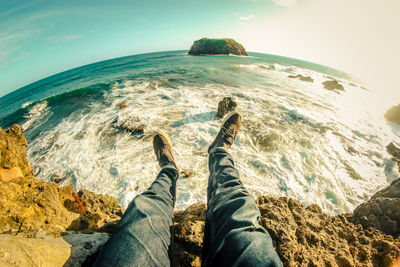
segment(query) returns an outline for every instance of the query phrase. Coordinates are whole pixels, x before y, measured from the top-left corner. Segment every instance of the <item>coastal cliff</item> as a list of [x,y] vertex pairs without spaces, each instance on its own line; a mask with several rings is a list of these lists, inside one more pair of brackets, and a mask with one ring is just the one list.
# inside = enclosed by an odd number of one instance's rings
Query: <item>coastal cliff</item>
[[195,40],[188,53],[190,55],[202,55],[209,54],[213,55],[220,54],[226,54],[226,55],[230,54],[234,55],[247,56],[245,49],[241,44],[232,39],[217,39],[201,38],[203,39]]
[[[116,199],[84,190],[74,192],[72,186],[60,187],[55,183],[36,180],[26,157],[26,150],[27,143],[18,125],[14,125],[7,130],[0,129],[0,266],[35,266],[39,265],[50,266],[72,266],[81,265],[90,266],[102,245],[109,237],[123,213]],[[400,255],[400,180],[396,180],[391,185],[375,194],[371,199],[357,207],[353,213],[334,216],[325,215],[317,204],[304,207],[299,201],[285,197],[277,198],[265,196],[258,198],[256,202],[261,212],[260,223],[270,233],[275,247],[285,266],[390,266]],[[174,241],[173,246],[174,260],[177,266],[200,266],[206,208],[204,203],[192,205],[183,211],[174,211]]]

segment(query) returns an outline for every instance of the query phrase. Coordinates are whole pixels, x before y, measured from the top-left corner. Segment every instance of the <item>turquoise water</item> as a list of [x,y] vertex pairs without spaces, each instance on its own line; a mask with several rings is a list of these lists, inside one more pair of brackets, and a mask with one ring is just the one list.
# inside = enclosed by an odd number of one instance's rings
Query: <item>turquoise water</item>
[[[265,194],[276,196],[289,196],[300,200],[306,205],[317,203],[328,213],[348,212],[399,175],[384,147],[391,141],[399,139],[398,129],[385,121],[381,114],[373,112],[373,94],[345,73],[319,65],[294,59],[250,52],[248,57],[226,56],[188,56],[186,51],[172,51],[131,56],[100,62],[70,70],[36,82],[0,98],[0,126],[5,128],[17,122],[22,126],[28,141],[28,155],[37,178],[49,181],[59,178],[62,185],[71,184],[78,190],[82,188],[115,196],[125,208],[130,200],[149,186],[159,171],[152,148],[152,136],[159,128],[169,132],[180,169],[195,173],[194,177],[179,179],[176,208],[181,209],[193,203],[205,201],[207,177],[207,148],[217,133],[221,121],[215,115],[218,101],[225,96],[234,96],[243,117],[242,129],[231,150],[244,183],[255,197]],[[146,129],[144,135],[133,135],[120,127],[133,118],[140,120]],[[345,92],[334,92],[323,88],[322,82],[335,79],[345,87]],[[287,77],[299,74],[310,76],[315,82],[309,83]],[[118,108],[121,103],[128,105],[123,109]]]

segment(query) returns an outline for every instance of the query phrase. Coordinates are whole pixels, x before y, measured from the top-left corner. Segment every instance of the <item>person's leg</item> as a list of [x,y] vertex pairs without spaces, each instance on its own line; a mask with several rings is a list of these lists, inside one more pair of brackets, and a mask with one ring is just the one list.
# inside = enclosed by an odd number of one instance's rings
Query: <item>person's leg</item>
[[271,238],[267,231],[258,224],[260,213],[255,203],[254,199],[245,188],[240,180],[238,170],[235,168],[233,159],[227,151],[236,136],[240,126],[240,115],[237,113],[228,117],[216,139],[209,149],[209,168],[210,174],[207,192],[208,206],[207,210],[202,263],[205,266],[282,266],[282,263],[273,246]]
[[134,198],[129,205],[117,227],[110,238],[104,245],[96,259],[95,266],[171,266],[170,254],[171,236],[173,209],[175,198],[175,192],[176,180],[178,176],[178,171],[174,160],[172,154],[170,142],[167,136],[163,133],[155,136],[153,143],[157,158],[162,168],[157,177],[148,190]]

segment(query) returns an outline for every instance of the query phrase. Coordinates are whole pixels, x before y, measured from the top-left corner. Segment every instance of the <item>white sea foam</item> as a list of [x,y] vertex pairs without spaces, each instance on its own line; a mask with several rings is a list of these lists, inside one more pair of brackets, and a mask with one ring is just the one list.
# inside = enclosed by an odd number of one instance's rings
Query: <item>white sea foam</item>
[[[75,112],[46,134],[38,137],[29,146],[28,153],[33,165],[42,167],[38,178],[49,180],[55,175],[65,178],[63,184],[73,184],[76,189],[85,188],[96,192],[115,196],[125,208],[134,196],[144,191],[153,181],[159,171],[152,147],[152,134],[161,128],[168,132],[173,143],[175,157],[181,170],[187,170],[195,173],[195,177],[179,179],[176,209],[182,209],[193,203],[205,201],[208,175],[207,160],[207,148],[218,132],[220,121],[215,115],[217,101],[227,95],[235,95],[243,120],[242,129],[230,151],[240,172],[242,181],[254,196],[268,195],[277,196],[288,196],[301,200],[305,205],[317,203],[329,214],[351,211],[356,206],[399,175],[396,169],[384,168],[391,160],[384,148],[389,141],[398,138],[381,117],[371,112],[371,104],[368,92],[360,88],[344,84],[346,92],[340,94],[324,89],[321,82],[327,79],[326,75],[305,69],[273,66],[273,71],[267,70],[267,66],[253,65],[245,68],[269,76],[275,84],[256,87],[252,86],[230,87],[214,83],[199,87],[181,85],[171,88],[165,80],[136,82],[128,81],[116,84],[104,95],[105,101],[91,104],[90,111],[84,114]],[[146,124],[145,136],[134,136],[113,126],[121,122],[134,115]],[[287,78],[289,69],[296,73],[305,73],[313,77],[314,84]],[[44,110],[47,106],[38,104],[37,110]],[[128,105],[123,109],[118,108],[121,103]],[[41,151],[46,151],[43,157]]]
[[33,103],[29,101],[25,103],[20,107],[24,108],[30,105],[31,104]]
[[[47,102],[45,101],[41,101],[43,102],[39,102],[31,108],[30,109],[28,114],[23,117],[27,120],[21,126],[23,130],[27,130],[30,127],[38,120],[44,116],[49,110],[49,107],[47,107]],[[31,103],[28,102],[23,105],[28,104],[28,105]]]

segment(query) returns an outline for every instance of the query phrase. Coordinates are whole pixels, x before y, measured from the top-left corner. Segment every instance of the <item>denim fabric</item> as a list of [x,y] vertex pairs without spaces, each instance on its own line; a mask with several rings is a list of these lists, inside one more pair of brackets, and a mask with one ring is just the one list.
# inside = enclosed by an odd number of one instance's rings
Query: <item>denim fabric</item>
[[216,148],[210,151],[209,162],[209,168],[210,174],[207,191],[207,203],[208,209],[206,215],[206,221],[203,248],[202,266],[282,266],[282,263],[273,246],[271,238],[267,231],[258,224],[260,213],[255,203],[254,199],[245,188],[240,180],[238,171],[234,166],[233,160],[229,153],[223,148]]
[[[260,214],[253,198],[244,187],[239,178],[239,174],[234,166],[233,159],[224,148],[215,148],[209,155],[209,166],[210,174],[207,192],[207,202],[208,206],[203,248],[203,266],[283,266],[272,245],[271,239],[267,231],[258,225],[258,221]],[[147,191],[136,197],[130,204],[113,234],[103,247],[96,261],[95,266],[170,266],[172,226],[173,208],[175,197],[176,179],[178,172],[172,165],[162,169],[156,179]]]
[[173,209],[175,198],[176,179],[178,172],[173,166],[169,166],[162,169],[155,180],[147,191],[135,197],[129,205],[117,227],[110,238],[104,245],[97,258],[94,266],[171,266],[170,256],[171,234],[172,227]]

